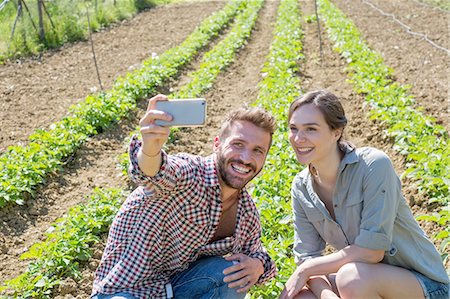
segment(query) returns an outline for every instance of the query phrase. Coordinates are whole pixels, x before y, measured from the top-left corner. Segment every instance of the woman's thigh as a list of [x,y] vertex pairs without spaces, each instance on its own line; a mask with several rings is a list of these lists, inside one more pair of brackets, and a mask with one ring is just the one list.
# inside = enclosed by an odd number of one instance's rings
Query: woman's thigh
[[344,298],[353,297],[365,298],[363,296],[369,296],[372,298],[396,298],[420,299],[424,298],[424,291],[416,276],[409,270],[399,267],[381,263],[376,264],[360,263],[357,262],[344,265],[337,273],[336,278],[336,283],[339,294]]

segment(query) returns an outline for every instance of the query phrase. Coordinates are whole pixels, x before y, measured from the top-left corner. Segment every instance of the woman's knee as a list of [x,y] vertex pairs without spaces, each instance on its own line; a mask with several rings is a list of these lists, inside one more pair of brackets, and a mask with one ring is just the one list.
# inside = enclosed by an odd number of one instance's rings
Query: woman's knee
[[369,290],[371,285],[370,272],[370,264],[357,262],[353,262],[343,265],[338,271],[336,275],[336,285],[339,292],[341,298],[357,298],[362,296],[360,295],[366,294]]

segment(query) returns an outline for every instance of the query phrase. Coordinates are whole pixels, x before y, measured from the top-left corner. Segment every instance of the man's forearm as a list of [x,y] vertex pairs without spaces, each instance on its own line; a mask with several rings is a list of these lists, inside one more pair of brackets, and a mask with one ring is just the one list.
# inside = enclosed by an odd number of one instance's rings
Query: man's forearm
[[152,155],[151,153],[148,154],[143,152],[142,148],[140,148],[137,154],[138,164],[142,172],[148,176],[152,176],[151,177],[155,176],[158,172],[161,166],[162,160],[162,155],[161,150],[157,153]]

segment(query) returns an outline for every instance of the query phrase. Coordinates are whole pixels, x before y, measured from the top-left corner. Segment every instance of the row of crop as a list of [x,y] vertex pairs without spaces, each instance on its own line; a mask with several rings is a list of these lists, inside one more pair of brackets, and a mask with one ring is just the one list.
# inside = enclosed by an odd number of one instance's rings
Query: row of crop
[[254,104],[263,107],[277,118],[278,129],[273,138],[273,144],[266,161],[262,175],[256,178],[254,184],[253,195],[257,202],[258,208],[261,214],[262,230],[262,241],[269,254],[274,260],[278,269],[278,274],[275,280],[265,286],[252,290],[251,298],[277,298],[285,282],[289,277],[295,267],[292,251],[293,236],[290,191],[291,181],[299,170],[293,152],[290,147],[287,137],[288,128],[287,123],[287,111],[290,104],[300,94],[300,79],[297,73],[299,61],[302,57],[302,44],[301,40],[303,35],[300,22],[301,18],[297,0],[282,0],[279,5],[277,19],[269,54],[262,71],[264,78],[259,84],[259,92],[258,97]]
[[144,62],[141,68],[116,81],[113,87],[109,92],[88,96],[84,102],[70,108],[70,116],[65,117],[62,121],[53,124],[49,131],[39,130],[29,137],[30,142],[28,146],[11,146],[0,158],[0,208],[9,203],[23,204],[26,197],[32,196],[39,184],[44,183],[47,176],[59,169],[67,157],[73,154],[82,143],[90,136],[97,133],[113,124],[130,113],[136,106],[136,101],[156,92],[158,86],[178,73],[181,67],[191,60],[193,56],[224,28],[237,13],[245,6],[245,2],[237,1],[231,1],[223,9],[208,18],[180,45],[169,50],[159,57],[153,57]]
[[[110,25],[111,23],[130,18],[143,9],[164,3],[170,2],[170,0],[115,0],[91,1],[67,0],[39,1],[35,0],[19,1],[8,1],[2,0],[0,3],[5,5],[0,11],[0,63],[9,58],[15,59],[32,54],[36,55],[46,49],[56,48],[66,43],[84,40],[89,36],[89,30],[97,31]],[[89,12],[89,23],[87,16]]]
[[433,221],[440,225],[443,229],[434,238],[444,239],[440,248],[444,259],[449,258],[445,248],[450,247],[450,216],[448,204],[450,203],[450,148],[448,132],[440,125],[434,123],[434,119],[421,113],[420,108],[414,109],[415,100],[409,93],[409,87],[400,85],[390,79],[392,71],[385,65],[380,54],[370,48],[364,40],[356,27],[337,7],[327,0],[319,0],[320,14],[324,17],[330,39],[334,42],[334,47],[348,62],[347,69],[356,92],[364,94],[372,109],[370,111],[371,118],[380,121],[386,128],[385,133],[394,139],[394,149],[404,156],[406,160],[406,169],[404,175],[414,180],[418,185],[419,190],[428,197],[430,202],[437,202],[448,207],[441,210],[439,214],[418,218]]
[[[54,231],[48,234],[46,240],[32,246],[21,258],[29,258],[36,259],[25,273],[14,279],[7,282],[0,290],[7,290],[13,293],[14,297],[26,298],[30,297],[37,298],[50,298],[53,288],[59,284],[61,279],[68,276],[80,279],[79,263],[88,261],[92,254],[92,244],[99,241],[99,235],[108,230],[114,216],[117,212],[124,196],[124,192],[116,189],[100,190],[96,189],[87,205],[81,205],[72,209],[67,216],[57,221],[54,226]],[[203,82],[200,89],[197,84],[188,83],[180,90],[194,97],[198,97],[212,84],[218,73],[233,61],[234,54],[243,44],[247,40],[256,21],[258,13],[264,1],[259,0],[248,2],[243,12],[236,17],[235,23],[226,37],[204,56],[200,69],[205,68],[207,64],[211,64],[215,67],[208,67],[209,72],[197,71],[191,74],[191,82]],[[226,56],[225,60],[218,58]]]
[[44,242],[34,244],[27,252],[22,255],[20,259],[33,259],[26,272],[0,286],[0,292],[6,291],[5,298],[51,298],[52,291],[61,281],[65,277],[72,277],[78,280],[81,276],[79,265],[86,262],[92,257],[92,245],[100,241],[99,236],[107,231],[125,196],[122,190],[116,189],[96,189],[89,198],[88,202],[77,206],[69,210],[65,216],[57,220],[51,227]]

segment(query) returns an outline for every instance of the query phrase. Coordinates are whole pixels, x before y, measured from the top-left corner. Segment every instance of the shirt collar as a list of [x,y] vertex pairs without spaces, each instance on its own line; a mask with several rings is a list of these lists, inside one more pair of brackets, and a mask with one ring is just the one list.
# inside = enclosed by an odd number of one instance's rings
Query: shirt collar
[[343,144],[343,146],[344,156],[339,165],[338,170],[339,173],[347,166],[345,165],[357,163],[359,160],[359,158],[357,154],[356,153],[356,148],[355,146],[351,146],[347,144]]
[[211,155],[207,156],[205,160],[205,184],[210,187],[214,187],[215,186],[220,187],[218,175],[219,175],[216,166],[217,157],[215,153]]

